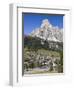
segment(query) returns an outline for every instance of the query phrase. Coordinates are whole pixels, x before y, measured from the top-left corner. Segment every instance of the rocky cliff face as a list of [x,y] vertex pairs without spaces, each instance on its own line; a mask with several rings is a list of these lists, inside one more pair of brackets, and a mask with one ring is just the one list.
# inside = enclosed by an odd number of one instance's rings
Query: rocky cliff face
[[57,27],[52,26],[52,24],[47,20],[49,19],[44,19],[42,22],[41,26],[38,28],[37,28],[31,32],[30,36],[35,37],[41,38],[41,39],[49,41],[59,42],[63,42],[63,30]]

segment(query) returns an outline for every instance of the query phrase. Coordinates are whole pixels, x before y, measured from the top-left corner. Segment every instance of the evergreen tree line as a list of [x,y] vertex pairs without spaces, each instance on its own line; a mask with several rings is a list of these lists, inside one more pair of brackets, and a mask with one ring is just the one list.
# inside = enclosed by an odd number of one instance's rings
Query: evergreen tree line
[[[63,43],[62,42],[58,43],[60,42],[52,42],[54,41],[50,42],[52,41],[48,42],[47,40],[43,40],[37,37],[25,36],[24,39],[24,48],[27,47],[27,48],[35,51],[35,50],[42,49],[42,48],[47,50],[58,51],[62,51],[63,49]],[[50,43],[53,43],[55,45],[53,46],[58,45],[59,46],[58,50],[56,47],[49,47]],[[43,44],[42,45],[42,43],[43,43]]]

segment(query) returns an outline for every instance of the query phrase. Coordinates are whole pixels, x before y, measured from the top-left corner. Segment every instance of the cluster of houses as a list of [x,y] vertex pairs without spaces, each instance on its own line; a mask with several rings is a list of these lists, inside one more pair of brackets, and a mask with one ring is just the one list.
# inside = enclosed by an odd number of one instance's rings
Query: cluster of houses
[[49,70],[52,71],[57,72],[58,65],[59,59],[60,61],[60,56],[56,56],[52,55],[51,56],[42,54],[40,53],[37,54],[36,52],[32,53],[34,52],[29,52],[25,53],[28,54],[24,56],[24,69],[25,71],[29,71],[35,69],[35,68],[44,69],[44,68]]

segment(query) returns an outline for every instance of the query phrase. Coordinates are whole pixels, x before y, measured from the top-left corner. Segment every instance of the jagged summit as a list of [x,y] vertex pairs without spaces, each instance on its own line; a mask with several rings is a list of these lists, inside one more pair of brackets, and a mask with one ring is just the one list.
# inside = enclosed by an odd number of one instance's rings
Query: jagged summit
[[34,37],[38,37],[45,40],[57,42],[63,42],[63,30],[59,29],[60,28],[56,26],[55,28],[53,25],[47,20],[49,19],[44,19],[42,22],[41,26],[39,27],[41,28],[37,28],[31,32],[30,36]]
[[44,28],[52,27],[52,26],[48,20],[49,19],[45,19],[42,21],[41,28],[46,27]]

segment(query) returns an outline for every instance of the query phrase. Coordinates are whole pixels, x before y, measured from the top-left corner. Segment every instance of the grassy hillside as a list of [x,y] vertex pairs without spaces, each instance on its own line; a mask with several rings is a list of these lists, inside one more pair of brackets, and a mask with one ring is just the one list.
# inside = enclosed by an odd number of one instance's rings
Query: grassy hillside
[[[63,71],[63,43],[54,42],[56,43],[52,42],[43,41],[40,39],[36,37],[32,37],[28,36],[29,37],[25,37],[24,40],[24,72],[27,73],[31,74],[46,73],[57,73],[55,72],[60,73],[64,72]],[[49,44],[52,44],[52,46],[50,49]],[[60,47],[58,48],[54,47],[57,45]],[[42,45],[41,43],[42,42]]]

